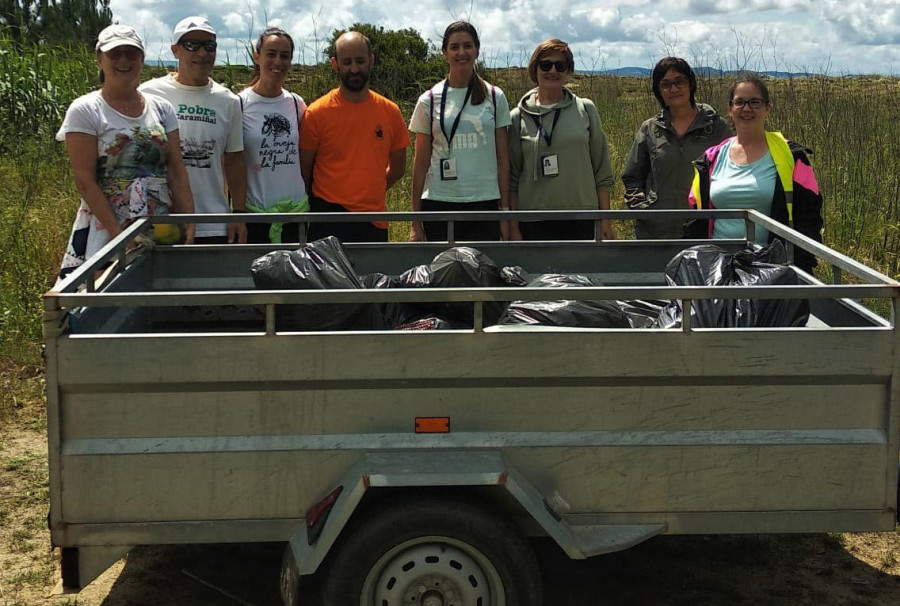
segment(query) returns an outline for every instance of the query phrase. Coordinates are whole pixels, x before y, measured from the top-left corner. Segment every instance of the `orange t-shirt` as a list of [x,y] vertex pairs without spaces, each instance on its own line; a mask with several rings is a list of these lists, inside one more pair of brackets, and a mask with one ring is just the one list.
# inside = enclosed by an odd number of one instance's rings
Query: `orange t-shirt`
[[352,212],[385,212],[386,174],[390,152],[408,148],[409,135],[398,105],[370,90],[368,100],[360,103],[352,103],[343,98],[338,89],[333,89],[310,105],[303,117],[300,138],[300,149],[315,151],[312,191],[313,195],[326,201],[339,204]]

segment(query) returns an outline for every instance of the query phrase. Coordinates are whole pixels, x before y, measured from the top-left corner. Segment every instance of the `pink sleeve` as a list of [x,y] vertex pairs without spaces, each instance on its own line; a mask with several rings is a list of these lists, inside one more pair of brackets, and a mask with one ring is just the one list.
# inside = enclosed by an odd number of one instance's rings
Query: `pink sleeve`
[[813,170],[811,166],[799,160],[796,160],[792,177],[794,182],[804,187],[815,194],[819,194],[819,189]]

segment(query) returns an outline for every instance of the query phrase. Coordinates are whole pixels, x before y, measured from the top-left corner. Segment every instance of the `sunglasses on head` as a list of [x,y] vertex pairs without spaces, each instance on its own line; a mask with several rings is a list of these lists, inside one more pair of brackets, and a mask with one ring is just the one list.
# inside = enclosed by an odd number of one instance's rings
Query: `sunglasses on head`
[[182,46],[190,52],[195,52],[202,48],[209,53],[215,52],[217,48],[217,41],[202,41],[187,39],[189,40],[181,40],[177,43]]
[[568,71],[568,66],[567,62],[563,61],[558,61],[542,60],[538,62],[539,69],[544,72],[548,72],[551,71],[551,68],[555,67],[558,73],[563,73]]

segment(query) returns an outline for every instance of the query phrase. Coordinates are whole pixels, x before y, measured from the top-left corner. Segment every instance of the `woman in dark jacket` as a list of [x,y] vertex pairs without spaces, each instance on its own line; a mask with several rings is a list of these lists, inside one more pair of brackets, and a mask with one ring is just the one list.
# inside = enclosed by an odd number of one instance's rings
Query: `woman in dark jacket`
[[[730,128],[711,106],[695,102],[697,83],[695,74],[686,61],[675,57],[665,57],[656,64],[652,74],[652,90],[661,107],[659,114],[645,121],[637,132],[622,175],[625,191],[625,202],[630,209],[685,209],[685,197],[690,187],[693,173],[691,163],[700,153],[731,135]],[[641,239],[681,238],[683,218],[648,218],[635,222],[635,237]]]
[[[756,75],[745,73],[734,82],[729,91],[729,116],[734,123],[736,135],[705,151],[695,162],[695,176],[688,199],[690,208],[753,209],[793,228],[816,241],[821,241],[822,217],[822,199],[814,173],[808,159],[809,150],[787,139],[779,132],[765,131],[765,120],[771,108],[771,100],[765,83]],[[745,238],[745,222],[741,219],[710,219],[705,235],[715,239]],[[815,256],[800,249],[795,249],[795,265],[809,272],[816,264]],[[771,242],[774,236],[757,224],[754,241],[762,246]]]

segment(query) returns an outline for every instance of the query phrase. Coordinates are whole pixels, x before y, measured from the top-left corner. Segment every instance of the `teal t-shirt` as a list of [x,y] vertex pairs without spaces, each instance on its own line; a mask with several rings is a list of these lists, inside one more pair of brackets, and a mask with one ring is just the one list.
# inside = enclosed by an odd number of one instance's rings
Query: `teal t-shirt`
[[[508,102],[502,90],[489,84],[486,98],[480,105],[473,106],[470,98],[463,108],[467,88],[447,87],[447,99],[444,111],[444,127],[442,131],[440,117],[444,80],[419,97],[408,127],[412,132],[432,135],[431,161],[425,181],[423,195],[424,199],[449,202],[473,202],[500,199],[499,190],[495,130],[511,125]],[[456,159],[457,175],[455,180],[441,181],[440,160],[451,157]],[[448,136],[462,107],[462,114],[450,148],[444,130]]]
[[[730,160],[729,153],[733,141],[729,141],[721,150],[711,176],[710,189],[710,196],[713,206],[717,209],[750,209],[755,210],[767,216],[771,216],[771,207],[778,175],[771,152],[767,151],[763,157],[749,164],[741,165]],[[745,221],[738,219],[716,219],[713,225],[713,239],[741,239],[745,237]],[[756,224],[755,229],[755,243],[764,246],[768,243],[769,231]]]

